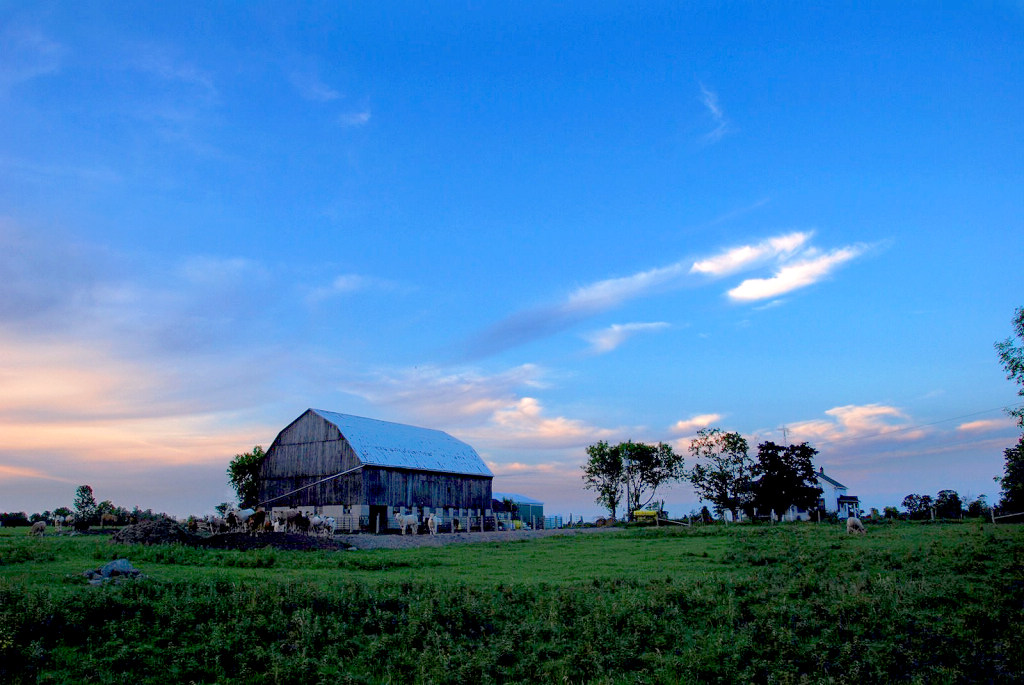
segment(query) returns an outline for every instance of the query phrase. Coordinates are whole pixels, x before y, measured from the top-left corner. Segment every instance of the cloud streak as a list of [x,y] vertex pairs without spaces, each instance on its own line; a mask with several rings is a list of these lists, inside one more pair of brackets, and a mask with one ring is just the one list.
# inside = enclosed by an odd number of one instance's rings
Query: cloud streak
[[729,130],[729,124],[719,103],[718,94],[710,90],[702,83],[700,85],[701,93],[700,100],[710,115],[714,124],[714,128],[709,132],[702,136],[702,140],[706,143],[714,143],[719,141]]
[[66,51],[64,47],[49,38],[40,31],[29,27],[8,25],[0,35],[0,52],[4,57],[0,62],[0,94],[14,86],[42,76],[53,74],[59,71],[63,57]]
[[[558,333],[594,315],[619,307],[632,300],[677,289],[701,277],[717,279],[772,265],[776,272],[768,278],[750,278],[729,290],[726,295],[735,302],[754,302],[775,297],[813,284],[829,276],[843,264],[861,255],[866,248],[858,245],[840,248],[824,254],[809,245],[813,231],[793,231],[750,244],[731,247],[713,255],[695,260],[683,259],[667,265],[644,270],[625,276],[604,279],[576,288],[560,302],[521,311],[507,317],[473,337],[466,345],[466,356],[472,358],[483,357]],[[591,335],[594,352],[608,351],[632,331],[620,329]]]
[[774,275],[768,278],[746,279],[736,287],[728,291],[728,297],[735,301],[750,302],[772,298],[812,285],[826,278],[839,267],[863,253],[863,247],[846,247],[821,255],[786,264],[779,268]]
[[786,235],[774,237],[756,244],[731,248],[718,255],[695,262],[690,269],[691,273],[702,274],[714,277],[722,277],[766,263],[770,260],[788,257],[806,245],[812,236],[812,232],[794,232]]
[[702,428],[706,428],[719,421],[724,417],[720,414],[714,413],[695,415],[687,419],[683,419],[675,423],[670,429],[672,433],[679,435],[686,435]]
[[609,353],[617,348],[630,338],[641,333],[650,333],[664,330],[671,327],[668,322],[651,322],[647,323],[614,324],[602,330],[593,332],[584,336],[587,341],[591,343],[590,352],[597,355]]

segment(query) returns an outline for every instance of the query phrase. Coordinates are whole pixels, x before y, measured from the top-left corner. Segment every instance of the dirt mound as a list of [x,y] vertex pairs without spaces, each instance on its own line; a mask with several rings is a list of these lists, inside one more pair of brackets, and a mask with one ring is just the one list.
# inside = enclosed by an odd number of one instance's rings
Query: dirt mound
[[269,547],[285,550],[298,550],[303,551],[324,549],[329,550],[345,549],[350,546],[327,539],[292,533],[266,533],[255,536],[244,532],[213,535],[198,542],[200,546],[215,549],[248,550]]
[[125,544],[175,544],[196,545],[199,540],[198,536],[190,534],[179,524],[172,519],[162,519],[148,520],[122,528],[111,536],[111,542]]

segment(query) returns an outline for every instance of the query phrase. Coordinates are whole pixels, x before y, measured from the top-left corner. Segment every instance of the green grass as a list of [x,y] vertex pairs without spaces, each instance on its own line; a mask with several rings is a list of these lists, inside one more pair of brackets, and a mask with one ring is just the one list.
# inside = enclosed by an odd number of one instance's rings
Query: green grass
[[[972,524],[902,524],[871,526],[866,537],[848,537],[840,526],[809,524],[658,529],[409,550],[338,552],[234,551],[111,545],[105,536],[27,538],[21,530],[0,530],[0,682],[219,682],[424,682],[526,682],[668,683],[683,682],[1022,682],[1024,673],[1024,531],[1019,527]],[[86,585],[80,573],[119,556],[129,559],[148,576],[145,580],[98,587]]]

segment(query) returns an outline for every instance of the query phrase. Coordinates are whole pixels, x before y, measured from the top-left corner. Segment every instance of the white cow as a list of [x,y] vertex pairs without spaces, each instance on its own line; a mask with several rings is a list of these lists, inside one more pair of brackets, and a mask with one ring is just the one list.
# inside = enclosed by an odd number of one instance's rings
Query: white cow
[[438,522],[435,514],[431,513],[427,519],[427,528],[430,535],[436,535],[437,533]]
[[866,534],[866,530],[863,524],[859,518],[851,516],[847,519],[846,526],[847,533]]
[[409,513],[411,514],[396,514],[395,517],[404,536],[407,528],[409,529],[411,534],[416,534],[418,526],[418,519],[415,514]]

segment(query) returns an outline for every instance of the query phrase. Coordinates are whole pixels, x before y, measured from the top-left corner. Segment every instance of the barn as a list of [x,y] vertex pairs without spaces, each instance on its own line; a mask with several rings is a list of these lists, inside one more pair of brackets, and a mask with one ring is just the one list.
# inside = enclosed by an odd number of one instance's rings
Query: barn
[[469,445],[441,431],[310,408],[280,432],[268,450],[259,473],[259,503],[270,510],[295,508],[337,518],[340,528],[377,531],[398,526],[394,516],[398,513],[414,513],[420,518],[431,512],[446,520],[462,517],[463,521],[490,514],[493,475],[476,451]]

